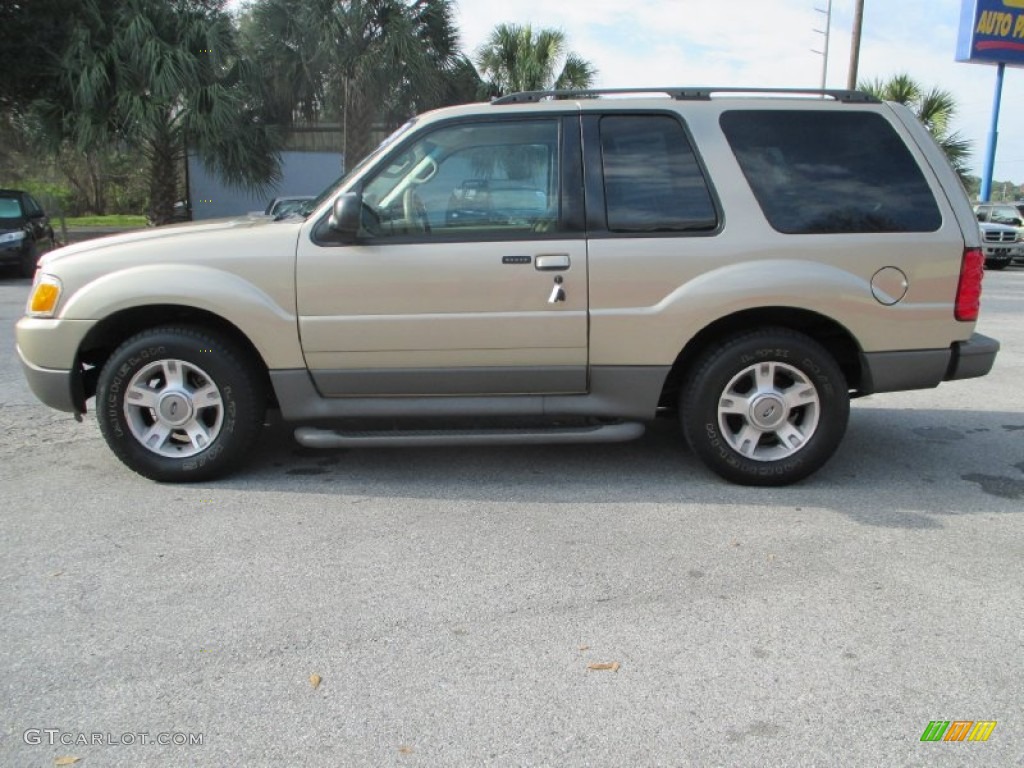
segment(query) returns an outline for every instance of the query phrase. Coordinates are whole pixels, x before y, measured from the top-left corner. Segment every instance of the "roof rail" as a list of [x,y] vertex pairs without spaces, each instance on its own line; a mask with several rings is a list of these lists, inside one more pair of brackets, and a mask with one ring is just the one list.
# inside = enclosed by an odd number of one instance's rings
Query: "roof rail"
[[713,94],[790,95],[802,95],[827,97],[839,102],[848,103],[879,103],[879,99],[863,91],[837,89],[710,87],[651,87],[647,88],[624,88],[549,90],[529,91],[510,94],[492,100],[493,105],[503,105],[538,102],[547,99],[589,99],[606,96],[649,93],[658,94],[665,94],[676,100],[710,100]]

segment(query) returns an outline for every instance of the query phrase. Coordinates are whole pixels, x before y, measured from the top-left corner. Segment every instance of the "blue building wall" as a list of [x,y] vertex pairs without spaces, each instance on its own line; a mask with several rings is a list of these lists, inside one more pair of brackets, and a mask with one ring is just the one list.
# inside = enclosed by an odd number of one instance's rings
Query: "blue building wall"
[[281,153],[282,180],[265,196],[255,197],[242,190],[231,188],[215,175],[207,171],[195,155],[188,157],[190,190],[193,220],[233,217],[256,211],[262,212],[272,197],[294,195],[317,195],[342,175],[343,160],[340,153],[301,151],[286,151]]

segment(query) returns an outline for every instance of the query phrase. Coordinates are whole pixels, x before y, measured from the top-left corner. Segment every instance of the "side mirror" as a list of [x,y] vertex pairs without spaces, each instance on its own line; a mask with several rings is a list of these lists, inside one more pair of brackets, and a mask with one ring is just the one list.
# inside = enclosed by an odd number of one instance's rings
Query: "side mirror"
[[348,238],[355,239],[359,230],[362,205],[362,199],[361,194],[353,192],[340,194],[334,201],[333,208],[328,220],[329,227],[335,232]]

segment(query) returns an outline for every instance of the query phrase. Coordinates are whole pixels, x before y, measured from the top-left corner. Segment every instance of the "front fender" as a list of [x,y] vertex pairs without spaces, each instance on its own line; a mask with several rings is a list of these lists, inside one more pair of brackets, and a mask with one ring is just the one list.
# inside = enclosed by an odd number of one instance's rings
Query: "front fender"
[[221,317],[243,331],[270,368],[302,368],[304,364],[299,342],[294,305],[284,308],[259,287],[237,275],[220,269],[196,265],[168,265],[159,264],[131,267],[102,275],[81,287],[66,300],[58,314],[61,321],[98,321],[123,310],[155,305],[173,305],[201,309]]

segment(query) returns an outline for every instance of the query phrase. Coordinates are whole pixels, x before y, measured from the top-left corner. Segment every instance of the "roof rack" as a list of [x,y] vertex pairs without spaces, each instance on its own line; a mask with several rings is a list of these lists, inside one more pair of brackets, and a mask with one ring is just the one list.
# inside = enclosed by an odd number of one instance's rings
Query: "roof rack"
[[646,93],[665,94],[675,100],[687,101],[710,100],[713,94],[743,94],[802,95],[827,97],[839,102],[848,103],[879,103],[879,99],[862,91],[839,89],[785,88],[701,87],[650,87],[648,88],[624,88],[530,91],[509,94],[493,100],[492,105],[503,105],[538,102],[547,99],[589,99],[612,95],[641,94]]

